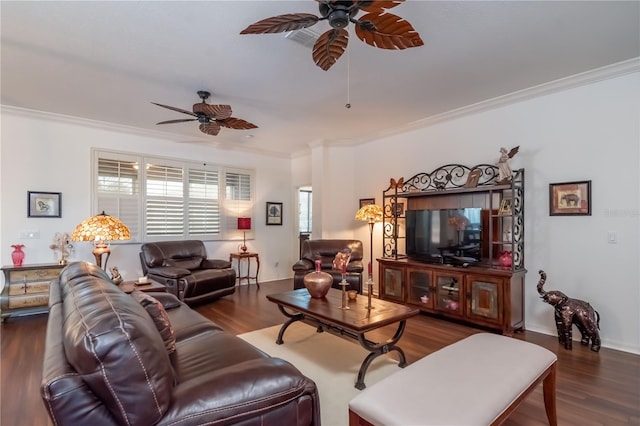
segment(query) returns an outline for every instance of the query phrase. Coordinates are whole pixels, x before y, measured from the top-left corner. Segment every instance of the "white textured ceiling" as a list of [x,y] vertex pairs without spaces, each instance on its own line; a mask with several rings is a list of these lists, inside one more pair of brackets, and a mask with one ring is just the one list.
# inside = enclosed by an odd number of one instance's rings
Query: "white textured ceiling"
[[[211,143],[223,148],[238,148],[286,155],[302,152],[315,143],[356,143],[443,113],[548,82],[640,56],[640,2],[636,1],[408,1],[390,11],[410,21],[426,45],[401,51],[389,51],[370,47],[351,34],[348,50],[330,70],[324,72],[313,63],[310,49],[285,38],[283,34],[239,35],[240,31],[255,21],[278,14],[298,12],[318,13],[316,1],[102,1],[7,1],[0,1],[1,29],[1,105],[99,121],[165,134],[177,142]],[[222,129],[217,137],[202,135],[195,122],[157,126],[155,122],[190,117],[150,104],[156,102],[190,110],[192,104],[199,101],[195,91],[204,89],[213,92],[211,103],[231,104],[233,115],[259,125],[257,130]]]

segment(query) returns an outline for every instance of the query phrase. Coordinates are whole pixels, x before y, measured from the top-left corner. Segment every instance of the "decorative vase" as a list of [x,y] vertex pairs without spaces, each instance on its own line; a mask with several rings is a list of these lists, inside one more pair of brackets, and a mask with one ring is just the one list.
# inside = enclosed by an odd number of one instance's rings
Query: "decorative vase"
[[512,255],[511,251],[503,251],[502,253],[501,251],[498,261],[499,266],[506,267],[511,267],[512,265]]
[[17,244],[10,247],[14,248],[14,250],[11,254],[12,261],[14,266],[22,266],[23,261],[25,254],[21,249],[25,246],[21,244]]
[[321,261],[316,259],[315,264],[316,270],[304,276],[304,284],[312,298],[321,298],[325,297],[332,285],[333,279],[331,275],[325,272],[321,271]]

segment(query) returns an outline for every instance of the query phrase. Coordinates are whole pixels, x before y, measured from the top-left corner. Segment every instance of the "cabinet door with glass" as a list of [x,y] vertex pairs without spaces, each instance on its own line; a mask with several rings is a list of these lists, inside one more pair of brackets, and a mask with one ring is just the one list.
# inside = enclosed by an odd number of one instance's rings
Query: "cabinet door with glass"
[[431,271],[417,268],[407,268],[406,272],[407,276],[407,288],[408,292],[406,302],[426,309],[433,309],[434,304],[433,291],[433,274]]
[[503,319],[503,313],[501,308],[504,304],[502,298],[502,292],[504,284],[503,279],[489,276],[477,275],[470,274],[466,276],[469,298],[469,302],[467,308],[467,317],[473,320],[498,324],[501,324]]
[[464,282],[462,274],[434,272],[433,277],[435,286],[434,303],[434,308],[438,311],[451,315],[464,317],[464,297],[463,286]]
[[399,302],[404,302],[404,268],[400,267],[392,267],[387,265],[381,264],[381,299],[391,300]]

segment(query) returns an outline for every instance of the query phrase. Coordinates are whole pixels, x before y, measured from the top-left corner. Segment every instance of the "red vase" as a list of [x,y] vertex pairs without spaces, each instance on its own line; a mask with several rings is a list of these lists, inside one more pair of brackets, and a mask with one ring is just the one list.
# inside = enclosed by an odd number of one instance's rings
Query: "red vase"
[[14,266],[22,266],[23,261],[25,254],[21,249],[25,246],[21,244],[17,244],[10,247],[14,248],[14,250],[11,254],[12,261]]
[[511,267],[512,265],[512,255],[511,251],[503,251],[500,255],[499,259],[498,260],[499,265],[503,267]]

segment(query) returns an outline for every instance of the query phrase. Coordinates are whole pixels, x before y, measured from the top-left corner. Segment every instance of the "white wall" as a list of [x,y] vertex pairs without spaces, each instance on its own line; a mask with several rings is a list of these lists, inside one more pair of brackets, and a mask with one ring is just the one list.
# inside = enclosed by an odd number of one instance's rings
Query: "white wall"
[[[71,232],[83,219],[97,213],[91,211],[91,147],[190,160],[203,160],[207,162],[252,169],[256,170],[256,202],[252,224],[254,240],[247,241],[248,248],[260,254],[261,266],[260,279],[266,281],[290,276],[291,264],[297,260],[297,239],[292,236],[294,206],[290,186],[291,181],[290,160],[211,148],[205,145],[184,144],[88,125],[91,123],[32,114],[3,108],[1,136],[1,180],[2,208],[0,212],[2,245],[0,249],[1,264],[10,265],[11,244],[25,244],[25,263],[49,263],[55,261],[54,252],[48,248],[56,232]],[[62,218],[27,218],[27,191],[62,192]],[[125,279],[134,279],[142,273],[138,258],[139,244],[113,244],[108,266],[117,265]],[[209,257],[228,259],[230,251],[236,251],[240,241],[206,242]],[[283,226],[266,226],[266,201],[284,202]],[[94,261],[89,243],[75,243],[75,253],[71,260]],[[25,230],[39,231],[40,239],[20,239],[20,233]]]
[[[526,179],[525,216],[525,263],[528,270],[526,285],[526,329],[554,335],[553,308],[540,301],[535,288],[540,268],[548,273],[547,290],[558,289],[573,297],[589,301],[601,314],[601,333],[604,346],[640,353],[640,274],[639,261],[640,213],[639,180],[640,150],[640,74],[636,73],[548,95],[433,125],[422,129],[368,143],[357,150],[358,162],[363,169],[378,171],[375,179],[354,181],[356,196],[362,196],[376,189],[378,203],[383,189],[388,188],[389,178],[410,177],[419,172],[428,172],[441,165],[455,163],[469,165],[497,162],[499,148],[520,145],[521,149],[512,162],[513,168],[525,168]],[[551,217],[548,210],[548,183],[591,179],[593,200],[591,216]],[[617,244],[609,244],[606,237],[609,230],[617,233]],[[375,243],[374,256],[381,256],[381,244]],[[362,230],[356,236],[367,238]]]

